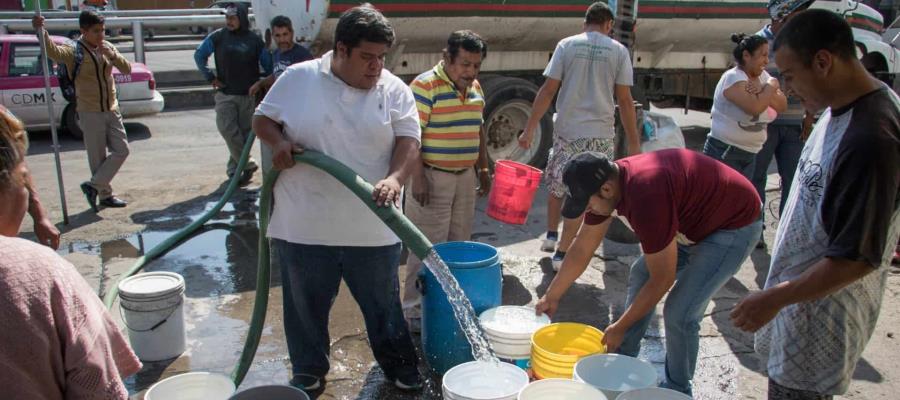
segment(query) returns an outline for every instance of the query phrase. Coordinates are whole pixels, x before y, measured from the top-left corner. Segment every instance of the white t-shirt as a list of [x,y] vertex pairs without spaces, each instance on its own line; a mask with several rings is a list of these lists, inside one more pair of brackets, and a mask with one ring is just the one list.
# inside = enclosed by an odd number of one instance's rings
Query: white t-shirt
[[[710,136],[728,144],[752,153],[756,153],[760,151],[767,138],[767,125],[774,120],[777,115],[770,107],[760,115],[749,115],[734,103],[727,99],[724,94],[725,90],[740,82],[750,82],[750,77],[737,66],[724,72],[716,87],[711,115],[712,119]],[[767,82],[771,75],[764,71],[757,79],[760,87]]]
[[545,77],[561,80],[561,85],[556,104],[557,114],[554,129],[554,135],[569,141],[582,138],[604,138],[611,139],[615,137],[615,114],[614,85],[633,86],[633,72],[629,52],[624,45],[599,32],[588,32],[563,39],[558,44],[548,65],[543,73]]
[[[394,75],[384,69],[376,86],[369,90],[352,88],[331,72],[332,52],[320,58],[291,66],[280,76],[257,109],[256,114],[265,116],[283,125],[288,140],[305,148],[322,152],[346,165],[372,184],[386,177],[389,170],[396,138],[411,137],[420,140],[419,120],[413,94],[410,88]],[[301,244],[339,246],[385,246],[400,242],[396,236],[358,197],[327,173],[307,164],[299,163],[282,172],[274,188],[275,205],[268,231],[269,237]]]

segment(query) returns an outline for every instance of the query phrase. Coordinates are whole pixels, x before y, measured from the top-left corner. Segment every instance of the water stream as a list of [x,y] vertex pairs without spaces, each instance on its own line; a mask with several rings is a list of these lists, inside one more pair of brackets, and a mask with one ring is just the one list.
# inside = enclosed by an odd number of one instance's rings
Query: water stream
[[445,263],[432,247],[423,262],[434,275],[444,291],[453,310],[457,321],[462,331],[471,345],[473,357],[478,361],[490,363],[499,364],[499,361],[495,355],[487,338],[478,322],[477,316],[470,301],[463,291]]

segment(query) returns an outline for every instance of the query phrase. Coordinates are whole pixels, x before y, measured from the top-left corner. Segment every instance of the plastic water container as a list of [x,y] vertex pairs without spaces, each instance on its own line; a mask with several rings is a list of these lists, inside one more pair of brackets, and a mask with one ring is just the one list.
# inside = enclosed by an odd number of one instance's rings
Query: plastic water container
[[638,389],[655,387],[658,382],[656,370],[651,364],[635,358],[618,354],[600,354],[583,358],[578,361],[574,369],[573,380],[587,383],[602,391],[608,398],[614,399],[623,392]]
[[536,316],[534,308],[522,306],[499,306],[483,312],[479,317],[479,321],[487,336],[497,357],[517,365],[524,369],[528,369],[531,353],[531,337],[535,331],[550,323],[550,319],[546,315]]
[[599,390],[587,384],[566,379],[547,379],[536,381],[523,388],[518,396],[518,400],[608,400],[608,398]]
[[123,280],[118,285],[122,318],[127,328],[129,340],[136,355],[143,361],[159,361],[177,357],[184,352],[186,343],[183,313],[185,282],[180,274],[169,272],[150,272],[136,275]]
[[691,400],[692,398],[685,394],[670,389],[660,388],[647,388],[643,389],[639,389],[625,392],[619,395],[615,400]]
[[575,364],[581,359],[588,356],[605,352],[605,348],[602,344],[603,333],[594,327],[584,324],[567,322],[550,324],[536,331],[532,337],[532,353],[531,364],[533,373],[537,379],[555,378],[572,379]]
[[540,183],[542,171],[531,166],[508,160],[501,160],[496,162],[494,174],[494,180],[490,194],[487,210],[487,215],[501,222],[520,225],[525,223],[536,191]]
[[235,392],[235,385],[229,377],[221,374],[205,372],[192,372],[169,377],[151,386],[144,396],[144,400],[227,400]]
[[229,400],[310,400],[309,396],[303,391],[294,387],[285,385],[266,385],[250,388],[240,392],[229,398]]
[[[422,324],[422,344],[426,359],[433,370],[441,375],[454,366],[474,360],[470,344],[461,330],[445,293],[435,277],[427,267],[421,273],[423,297]],[[502,279],[499,254],[496,248],[486,244],[474,242],[446,242],[434,246],[434,250],[440,255],[470,301],[476,314],[500,305],[502,298]]]
[[483,362],[468,362],[452,368],[443,376],[442,391],[444,400],[511,400],[516,399],[517,395],[529,382],[528,374],[523,370],[513,365],[502,363],[495,365]]

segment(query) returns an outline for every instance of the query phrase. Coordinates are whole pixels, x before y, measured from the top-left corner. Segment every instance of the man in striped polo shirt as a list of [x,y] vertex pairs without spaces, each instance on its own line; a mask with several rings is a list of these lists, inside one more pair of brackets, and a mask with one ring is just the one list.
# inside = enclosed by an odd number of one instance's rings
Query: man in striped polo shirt
[[[481,131],[485,101],[477,76],[487,51],[486,41],[472,31],[465,30],[452,33],[443,52],[443,59],[432,69],[419,75],[411,84],[419,114],[422,133],[422,143],[419,162],[414,164],[419,168],[412,172],[411,186],[406,192],[405,212],[408,218],[434,243],[469,240],[474,216],[476,190],[482,196],[489,191],[491,182],[488,167],[488,159]],[[414,286],[422,262],[411,253],[407,261],[406,278],[402,301],[405,315],[413,331],[419,331],[421,314],[420,308],[421,296]],[[481,184],[476,189],[476,174]]]

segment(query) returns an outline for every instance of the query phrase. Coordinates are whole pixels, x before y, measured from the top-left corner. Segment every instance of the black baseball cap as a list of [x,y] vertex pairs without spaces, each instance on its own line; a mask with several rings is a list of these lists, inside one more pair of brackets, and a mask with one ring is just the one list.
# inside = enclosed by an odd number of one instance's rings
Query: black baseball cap
[[583,152],[572,158],[566,165],[563,172],[562,180],[568,191],[562,209],[562,216],[568,219],[578,218],[585,211],[591,196],[598,192],[601,187],[615,171],[615,164],[605,155],[598,152]]

